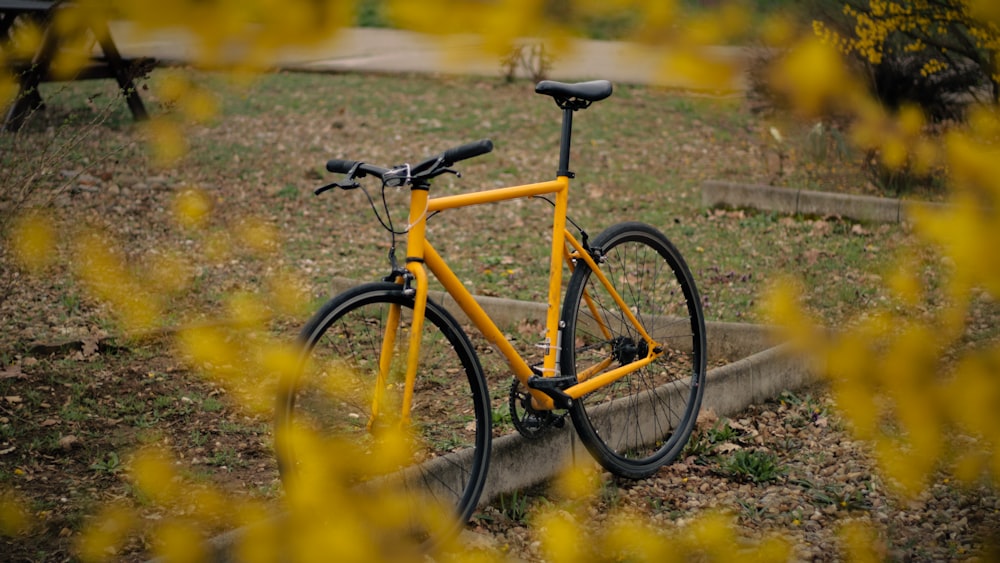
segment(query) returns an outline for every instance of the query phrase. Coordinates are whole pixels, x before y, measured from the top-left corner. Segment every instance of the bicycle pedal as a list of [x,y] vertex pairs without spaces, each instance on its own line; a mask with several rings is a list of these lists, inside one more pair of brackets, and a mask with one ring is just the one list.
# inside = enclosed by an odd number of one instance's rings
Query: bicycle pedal
[[521,420],[521,424],[526,428],[537,432],[545,429],[549,427],[562,428],[565,426],[564,416],[554,414],[549,411],[544,411],[539,413],[527,413]]
[[527,413],[524,417],[519,420],[520,423],[526,431],[534,433],[543,429],[546,425],[546,420],[540,415],[532,413]]
[[573,399],[563,391],[577,383],[575,376],[544,377],[540,376],[533,376],[528,379],[528,387],[534,389],[541,391],[552,399],[556,408],[567,409],[572,406]]

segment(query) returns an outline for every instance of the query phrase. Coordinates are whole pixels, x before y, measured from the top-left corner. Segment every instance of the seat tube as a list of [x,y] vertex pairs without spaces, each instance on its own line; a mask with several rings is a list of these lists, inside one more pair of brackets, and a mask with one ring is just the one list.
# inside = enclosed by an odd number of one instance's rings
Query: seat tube
[[403,425],[409,424],[416,377],[419,363],[422,328],[425,315],[428,291],[427,275],[424,263],[424,246],[426,230],[426,218],[429,193],[427,185],[416,185],[411,188],[409,223],[406,240],[406,269],[413,276],[414,302],[410,331],[402,410]]
[[555,194],[555,208],[553,216],[553,230],[551,240],[549,288],[546,321],[546,352],[543,362],[544,376],[556,376],[561,375],[558,363],[559,351],[561,344],[561,332],[559,324],[561,292],[562,288],[563,256],[565,251],[565,229],[568,200],[569,176],[559,176],[557,180],[563,184]]

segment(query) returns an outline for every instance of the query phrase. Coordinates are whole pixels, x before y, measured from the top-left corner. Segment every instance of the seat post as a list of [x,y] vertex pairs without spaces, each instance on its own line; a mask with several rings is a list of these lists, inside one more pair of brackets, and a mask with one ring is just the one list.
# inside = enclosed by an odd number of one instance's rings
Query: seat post
[[572,125],[574,109],[564,106],[563,111],[562,129],[560,147],[559,168],[557,172],[557,176],[565,176],[573,179],[574,175],[569,169],[570,148],[571,144]]

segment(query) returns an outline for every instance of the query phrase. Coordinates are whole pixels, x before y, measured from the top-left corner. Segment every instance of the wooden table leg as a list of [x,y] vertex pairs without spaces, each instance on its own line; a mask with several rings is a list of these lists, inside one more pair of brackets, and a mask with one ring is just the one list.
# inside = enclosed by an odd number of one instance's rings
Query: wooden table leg
[[25,120],[31,112],[39,109],[44,105],[38,89],[42,79],[48,71],[53,57],[58,47],[58,39],[49,21],[47,21],[41,46],[32,60],[30,67],[20,73],[18,77],[19,83],[19,90],[17,96],[6,113],[4,125],[8,131],[18,131],[23,125]]
[[137,89],[134,84],[133,68],[123,60],[112,38],[108,24],[104,21],[94,25],[93,30],[120,87],[135,120],[140,121],[148,119],[148,115]]

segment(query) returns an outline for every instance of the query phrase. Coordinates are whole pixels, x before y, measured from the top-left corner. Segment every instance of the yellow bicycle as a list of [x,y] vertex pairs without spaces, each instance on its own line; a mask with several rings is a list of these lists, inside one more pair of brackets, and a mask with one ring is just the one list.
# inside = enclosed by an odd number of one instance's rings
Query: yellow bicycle
[[[316,431],[345,437],[365,452],[382,446],[380,428],[408,428],[411,451],[389,473],[402,475],[408,489],[453,508],[458,523],[467,522],[477,505],[488,473],[492,418],[487,386],[477,353],[458,320],[428,296],[428,269],[481,333],[506,359],[514,376],[510,397],[512,423],[530,439],[562,423],[567,411],[582,442],[605,468],[617,475],[633,478],[647,477],[679,454],[692,432],[704,391],[706,365],[704,320],[697,289],[684,259],[665,235],[649,225],[633,222],[619,223],[592,237],[570,220],[576,234],[567,229],[567,210],[572,174],[569,168],[573,114],[612,95],[612,83],[602,80],[571,84],[542,80],[535,92],[552,97],[563,112],[558,171],[554,180],[443,197],[431,197],[431,179],[454,171],[454,164],[492,151],[492,141],[484,140],[453,148],[415,164],[385,168],[358,161],[330,160],[326,169],[347,177],[315,191],[358,188],[365,177],[381,183],[384,204],[386,189],[407,187],[410,191],[408,223],[399,229],[375,211],[392,235],[391,270],[383,281],[361,285],[329,300],[301,330],[302,372],[282,385],[276,415],[279,458],[284,475],[293,471],[300,453],[280,438],[296,422]],[[428,241],[428,223],[450,209],[531,197],[546,198],[553,205],[549,280],[542,363],[530,366]],[[399,237],[405,242],[405,258],[401,265],[394,254]],[[571,272],[563,294],[564,268]]]

